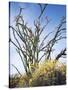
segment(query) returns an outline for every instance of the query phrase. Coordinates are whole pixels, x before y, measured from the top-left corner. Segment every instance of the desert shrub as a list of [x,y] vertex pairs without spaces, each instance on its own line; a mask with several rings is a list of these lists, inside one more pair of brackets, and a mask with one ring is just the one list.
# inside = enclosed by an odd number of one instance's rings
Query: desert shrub
[[45,62],[41,65],[40,64],[40,68],[36,70],[33,74],[31,80],[30,78],[29,85],[32,86],[43,86],[56,85],[61,85],[66,83],[66,66],[58,61],[58,62],[51,60],[50,62],[49,60]]
[[9,79],[9,87],[12,88],[16,87],[17,83],[18,84],[20,77],[19,78],[17,74],[13,76],[10,76]]
[[19,87],[28,87],[29,85],[29,77],[26,75],[19,76],[17,75],[18,76],[14,75],[16,76],[10,77],[10,82],[9,86],[10,88]]
[[16,75],[10,78],[10,88],[19,87],[29,87],[40,86],[44,86],[57,85],[61,85],[66,84],[66,65],[61,63],[61,62],[53,60],[47,60],[38,66],[40,67],[38,68],[33,72],[35,73],[32,73],[32,77],[29,77],[29,75],[27,76],[26,74],[21,76]]
[[22,75],[24,76],[20,77],[19,81],[16,87],[28,87],[29,85],[29,77],[26,75]]

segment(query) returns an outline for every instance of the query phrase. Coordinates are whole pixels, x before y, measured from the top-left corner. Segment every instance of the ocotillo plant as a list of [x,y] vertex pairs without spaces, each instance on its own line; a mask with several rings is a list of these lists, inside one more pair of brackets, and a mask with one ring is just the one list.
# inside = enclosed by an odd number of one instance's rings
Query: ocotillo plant
[[[22,12],[23,8],[20,8],[20,11],[15,20],[16,24],[15,23],[15,27],[11,26],[8,27],[13,31],[13,35],[16,42],[13,41],[11,37],[10,37],[9,41],[16,47],[16,51],[17,51],[20,57],[22,62],[27,75],[31,76],[30,75],[35,71],[35,69],[39,67],[39,63],[45,55],[45,60],[51,59],[51,54],[54,48],[53,48],[56,43],[58,43],[59,40],[66,39],[65,33],[64,35],[62,34],[66,32],[66,29],[64,24],[66,24],[66,17],[62,17],[61,21],[60,22],[60,23],[55,31],[56,31],[53,37],[51,38],[53,39],[49,39],[49,41],[45,43],[44,43],[47,39],[49,36],[50,35],[54,32],[53,31],[49,33],[46,35],[45,36],[41,42],[40,37],[42,33],[45,29],[47,25],[48,25],[51,20],[48,19],[48,17],[46,17],[46,22],[44,26],[42,26],[41,21],[42,20],[40,20],[43,15],[43,14],[45,10],[48,5],[46,3],[43,8],[41,4],[38,4],[38,5],[40,8],[40,12],[41,12],[37,19],[35,20],[34,21],[34,26],[35,28],[34,33],[32,29],[28,27],[27,23],[25,23],[25,21],[21,12]],[[65,49],[57,55],[55,59],[57,59],[58,60],[61,56],[66,55],[66,46]],[[21,75],[21,74],[17,68],[18,67],[16,67],[13,65],[20,75]],[[43,52],[43,54],[39,59],[40,52]]]

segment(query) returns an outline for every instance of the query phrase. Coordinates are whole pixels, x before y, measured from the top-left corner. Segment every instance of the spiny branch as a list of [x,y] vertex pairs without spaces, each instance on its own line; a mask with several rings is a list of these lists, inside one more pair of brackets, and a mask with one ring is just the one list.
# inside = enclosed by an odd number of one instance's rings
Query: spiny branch
[[20,76],[22,76],[22,75],[16,66],[12,64],[12,65],[17,71]]
[[66,48],[60,52],[56,57],[55,60],[58,60],[60,57],[65,56],[66,56]]
[[44,11],[46,8],[48,4],[45,4],[43,9],[41,4],[38,4],[40,7],[41,12],[38,18],[39,19],[40,19],[44,12]]

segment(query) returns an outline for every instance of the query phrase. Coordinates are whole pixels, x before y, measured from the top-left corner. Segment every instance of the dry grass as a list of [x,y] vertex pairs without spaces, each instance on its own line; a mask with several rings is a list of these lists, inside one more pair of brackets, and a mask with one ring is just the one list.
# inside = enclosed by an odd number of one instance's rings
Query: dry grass
[[40,86],[44,86],[57,85],[61,85],[66,84],[66,65],[63,64],[58,61],[57,62],[53,60],[49,61],[51,60],[48,60],[44,62],[38,67],[40,68],[36,69],[34,73],[33,73],[31,78],[27,77],[29,76],[23,75],[22,77],[18,77],[17,75],[17,77],[15,76],[12,78],[10,78],[10,86],[11,88],[16,87],[29,87]]

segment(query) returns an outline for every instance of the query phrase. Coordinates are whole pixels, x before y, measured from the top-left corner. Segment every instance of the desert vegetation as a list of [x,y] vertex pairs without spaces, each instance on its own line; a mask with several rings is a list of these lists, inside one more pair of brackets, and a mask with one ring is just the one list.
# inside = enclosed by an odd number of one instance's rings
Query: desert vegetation
[[29,76],[25,75],[19,76],[18,74],[11,77],[10,78],[10,88],[19,87],[29,87],[44,86],[58,85],[62,85],[66,84],[66,65],[63,64],[58,61],[59,62],[57,62],[53,60],[49,61],[48,59],[47,61],[42,63],[42,65],[39,65],[41,66],[37,69],[36,69],[34,73],[32,73],[32,77],[30,78]]
[[[9,25],[9,30],[12,30],[13,38],[14,36],[15,42],[12,38],[10,34],[9,41],[10,45],[12,43],[15,47],[15,48],[21,59],[20,60],[22,61],[22,65],[23,65],[25,70],[25,74],[22,74],[16,66],[12,64],[13,67],[17,70],[18,74],[11,76],[9,76],[9,86],[10,88],[19,87],[25,87],[40,86],[44,86],[57,85],[61,85],[66,84],[66,65],[61,62],[59,62],[59,60],[62,56],[63,57],[66,59],[66,47],[61,50],[55,57],[53,60],[52,56],[52,52],[55,50],[54,47],[57,43],[61,42],[61,40],[65,39],[66,41],[66,16],[62,16],[61,20],[60,18],[60,23],[58,24],[56,29],[55,30],[50,32],[41,40],[40,37],[41,36],[43,31],[46,30],[47,25],[51,22],[51,18],[49,21],[49,19],[46,15],[45,21],[46,19],[46,23],[43,25],[42,26],[41,17],[43,17],[44,11],[46,11],[46,10],[48,6],[48,4],[44,4],[42,7],[42,4],[38,4],[36,5],[40,8],[40,12],[39,15],[36,20],[35,19],[33,23],[34,25],[34,32],[28,25],[29,22],[26,23],[22,14],[22,13],[25,8],[20,7],[19,12],[20,13],[16,16],[15,21],[15,25],[13,26]],[[40,55],[40,53],[42,53],[41,57],[39,57]],[[51,39],[50,37],[49,39],[50,35],[52,35]],[[44,61],[43,59],[44,57]]]

